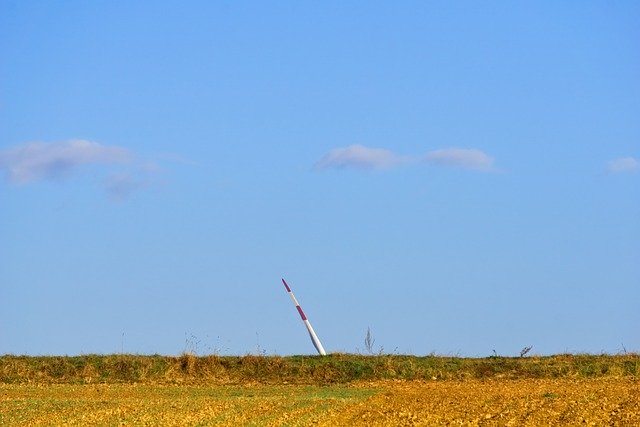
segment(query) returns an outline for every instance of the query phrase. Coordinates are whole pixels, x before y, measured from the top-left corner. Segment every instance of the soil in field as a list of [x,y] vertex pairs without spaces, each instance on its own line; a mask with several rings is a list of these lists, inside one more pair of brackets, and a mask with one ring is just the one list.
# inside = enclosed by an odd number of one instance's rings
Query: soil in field
[[578,380],[563,379],[559,380],[544,379],[540,380],[510,380],[422,382],[397,382],[376,385],[381,392],[362,402],[353,404],[336,414],[335,423],[341,425],[357,424],[364,425],[480,425],[492,426],[589,425],[640,426],[640,382],[633,380],[610,379]]
[[498,425],[502,426],[575,425],[609,425],[640,426],[640,383],[637,379],[599,378],[595,379],[551,379],[436,381],[378,381],[329,386],[275,385],[252,384],[216,386],[129,384],[72,385],[68,384],[0,384],[0,425],[156,425],[160,426],[209,425],[258,425],[262,426],[353,425]]

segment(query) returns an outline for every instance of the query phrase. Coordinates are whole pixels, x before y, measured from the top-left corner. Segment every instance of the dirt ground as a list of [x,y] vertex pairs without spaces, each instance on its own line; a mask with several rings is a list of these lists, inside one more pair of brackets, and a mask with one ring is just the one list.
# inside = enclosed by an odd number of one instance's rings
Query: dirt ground
[[263,385],[256,384],[219,386],[194,385],[110,384],[56,385],[0,384],[0,425],[163,425],[257,425],[274,426],[283,425],[362,426],[443,425],[532,426],[549,425],[640,426],[640,381],[633,379],[601,378],[597,379],[581,379],[426,381],[377,381],[335,386]]
[[336,412],[336,424],[385,425],[441,425],[534,426],[549,425],[640,426],[640,383],[636,380],[601,379],[593,380],[545,380],[474,381],[454,382],[389,383],[376,385],[382,392],[366,400]]

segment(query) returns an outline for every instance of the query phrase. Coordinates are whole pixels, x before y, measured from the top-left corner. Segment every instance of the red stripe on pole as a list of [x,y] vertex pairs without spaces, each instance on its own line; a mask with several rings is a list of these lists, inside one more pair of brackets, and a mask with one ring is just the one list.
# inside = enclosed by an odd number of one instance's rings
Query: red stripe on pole
[[291,292],[291,290],[288,285],[284,279],[281,279],[287,291],[287,292]]
[[297,308],[297,309],[303,321],[307,319],[301,307],[299,305],[295,307]]

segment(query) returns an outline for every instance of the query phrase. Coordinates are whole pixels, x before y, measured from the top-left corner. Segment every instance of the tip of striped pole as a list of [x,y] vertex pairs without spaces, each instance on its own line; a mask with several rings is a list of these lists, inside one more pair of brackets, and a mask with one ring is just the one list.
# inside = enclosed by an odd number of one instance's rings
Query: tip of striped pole
[[291,292],[291,290],[287,283],[284,279],[283,277],[281,280],[285,287],[287,291],[287,292]]

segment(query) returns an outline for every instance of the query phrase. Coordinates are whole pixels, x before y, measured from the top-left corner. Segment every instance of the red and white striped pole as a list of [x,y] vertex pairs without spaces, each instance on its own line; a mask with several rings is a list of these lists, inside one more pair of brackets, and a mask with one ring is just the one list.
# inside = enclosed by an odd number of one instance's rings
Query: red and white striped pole
[[282,281],[298,312],[309,333],[312,342],[314,346],[320,355],[327,355],[320,341],[305,314],[287,283],[283,278]]

